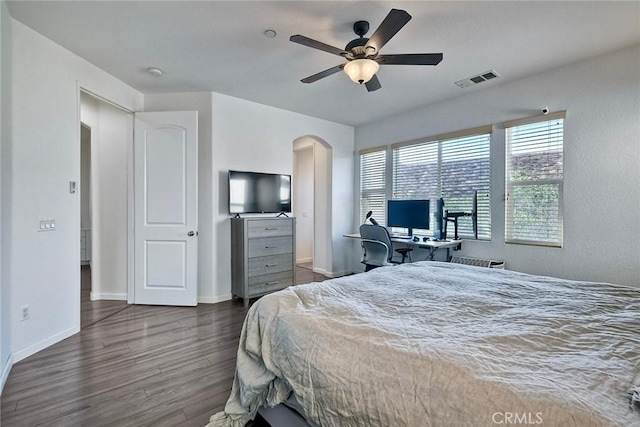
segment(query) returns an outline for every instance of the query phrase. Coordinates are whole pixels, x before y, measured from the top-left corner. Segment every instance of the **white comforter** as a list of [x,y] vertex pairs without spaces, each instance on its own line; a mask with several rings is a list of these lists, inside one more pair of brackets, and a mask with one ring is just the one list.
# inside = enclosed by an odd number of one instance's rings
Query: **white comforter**
[[640,425],[640,407],[631,408],[628,391],[640,383],[640,289],[597,283],[575,282],[505,271],[434,262],[424,262],[376,269],[368,273],[294,287],[261,298],[248,312],[241,336],[235,381],[224,412],[212,416],[210,426],[243,426],[261,406],[275,406],[294,392],[309,421],[319,426],[481,426],[517,424],[560,426]]

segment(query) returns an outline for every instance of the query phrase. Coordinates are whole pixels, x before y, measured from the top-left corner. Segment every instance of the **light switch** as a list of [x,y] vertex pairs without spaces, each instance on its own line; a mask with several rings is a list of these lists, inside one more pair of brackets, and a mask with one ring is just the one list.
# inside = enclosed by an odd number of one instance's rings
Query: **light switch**
[[51,231],[55,231],[56,229],[56,223],[54,219],[39,219],[38,222],[38,231],[40,232]]

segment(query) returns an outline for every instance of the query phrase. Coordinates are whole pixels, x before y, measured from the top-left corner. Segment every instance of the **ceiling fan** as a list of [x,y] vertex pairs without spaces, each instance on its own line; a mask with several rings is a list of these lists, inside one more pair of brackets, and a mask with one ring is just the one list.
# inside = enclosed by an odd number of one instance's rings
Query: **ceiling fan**
[[359,37],[349,42],[344,50],[301,35],[294,35],[290,37],[290,41],[313,48],[344,57],[347,62],[302,79],[302,83],[311,83],[336,73],[342,70],[356,83],[364,84],[369,92],[380,89],[381,85],[376,75],[380,65],[436,65],[442,61],[443,53],[380,55],[379,51],[403,26],[407,24],[411,17],[405,10],[392,9],[370,38],[362,37],[369,31],[369,23],[365,21],[358,21],[354,23],[353,30]]

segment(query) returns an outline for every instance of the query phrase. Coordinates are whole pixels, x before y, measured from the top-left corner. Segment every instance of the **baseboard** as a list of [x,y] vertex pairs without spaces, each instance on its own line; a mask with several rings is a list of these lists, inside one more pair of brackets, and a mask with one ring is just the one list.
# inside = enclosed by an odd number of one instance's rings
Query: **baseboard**
[[11,354],[10,353],[3,367],[2,368],[2,372],[0,378],[0,396],[1,396],[3,389],[10,372],[13,365],[13,355]]
[[346,271],[344,272],[331,272],[326,275],[331,278],[336,278],[341,277],[352,274],[354,272]]
[[225,301],[228,301],[232,299],[232,294],[222,294],[224,295],[220,295],[208,297],[202,296],[198,296],[198,303],[207,304],[213,304]]
[[327,271],[321,268],[315,267],[311,270],[315,273],[321,274],[325,276],[330,277],[327,273]]
[[[90,297],[91,301],[100,300],[118,300],[127,301],[127,293],[95,293],[91,292]],[[198,296],[198,303],[210,304],[214,304],[220,302],[227,301],[232,299],[232,294],[224,294],[222,295],[208,297]]]
[[13,353],[13,363],[17,363],[26,358],[42,350],[75,334],[79,332],[79,327],[71,327],[52,336]]
[[313,261],[313,257],[310,257],[306,258],[301,258],[296,260],[296,264],[299,264],[311,262]]
[[91,292],[90,295],[90,299],[91,301],[100,300],[118,300],[127,301],[127,294],[125,293],[97,293]]

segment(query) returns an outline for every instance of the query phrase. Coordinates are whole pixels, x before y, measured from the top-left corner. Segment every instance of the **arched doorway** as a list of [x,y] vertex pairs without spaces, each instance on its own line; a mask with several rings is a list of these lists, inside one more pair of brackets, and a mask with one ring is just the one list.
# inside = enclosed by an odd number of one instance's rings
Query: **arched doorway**
[[326,141],[314,136],[303,136],[293,140],[293,215],[297,218],[296,229],[297,233],[296,242],[296,264],[310,267],[314,272],[325,275],[332,271],[332,234],[331,230],[332,184],[332,148]]

